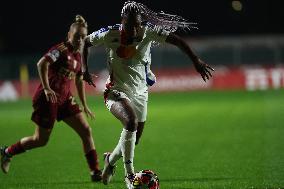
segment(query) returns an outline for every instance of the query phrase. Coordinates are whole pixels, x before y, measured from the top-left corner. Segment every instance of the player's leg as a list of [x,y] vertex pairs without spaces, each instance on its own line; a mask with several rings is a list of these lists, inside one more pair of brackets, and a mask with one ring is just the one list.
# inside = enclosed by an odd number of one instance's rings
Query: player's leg
[[63,121],[71,127],[80,137],[82,141],[84,152],[87,153],[90,151],[95,149],[95,147],[92,135],[92,130],[88,123],[86,119],[84,118],[83,113],[79,113],[75,115],[67,118],[64,118]]
[[145,122],[138,122],[137,131],[136,136],[136,140],[135,145],[138,145],[139,142],[143,132],[144,128]]
[[93,181],[100,181],[101,179],[101,172],[99,168],[99,165],[97,153],[95,148],[94,141],[92,135],[92,131],[87,121],[83,115],[83,113],[77,113],[76,115],[63,119],[63,121],[69,125],[80,137],[82,142],[86,160],[87,160],[88,165],[91,172],[91,177]]
[[[27,137],[22,138],[20,141],[20,145],[21,145],[23,149],[28,150],[39,147],[43,147],[44,146],[48,143],[52,129],[49,129],[38,126],[37,125],[35,131],[34,135]],[[12,154],[17,152],[12,150],[11,149]],[[8,147],[8,152],[10,152]]]
[[8,173],[10,165],[11,159],[14,156],[22,153],[26,151],[34,148],[41,147],[46,145],[49,139],[52,129],[48,129],[37,126],[36,127],[34,134],[31,136],[25,137],[20,140],[16,143],[7,147],[2,147],[1,150],[1,166],[2,170],[4,173]]
[[31,119],[35,122],[37,126],[36,126],[34,134],[31,136],[25,137],[16,143],[6,148],[2,148],[1,151],[1,167],[2,169],[6,174],[9,170],[10,161],[12,157],[13,156],[19,154],[31,149],[44,146],[46,145],[49,139],[55,120],[57,113],[57,104],[46,101],[45,95],[43,94],[35,101],[34,101],[33,105],[34,111]]
[[134,99],[133,98],[134,110],[137,116],[138,122],[136,137],[136,140],[135,145],[138,145],[139,142],[143,132],[147,116],[147,109],[148,97],[148,93],[145,92],[144,94],[139,96]]
[[107,155],[105,162],[105,166],[103,172],[103,180],[104,184],[108,184],[111,178],[112,174],[112,169],[116,162],[121,156],[122,154],[125,170],[126,175],[130,175],[134,174],[134,171],[133,162],[135,145],[137,125],[137,118],[133,108],[129,100],[124,98],[120,99],[115,101],[111,106],[110,110],[113,115],[119,120],[120,120],[124,127],[119,141],[116,147],[112,153]]
[[133,162],[135,143],[136,138],[137,122],[137,117],[131,104],[129,100],[125,99],[120,99],[120,100],[114,103],[111,108],[111,112],[116,118],[120,120],[124,127],[124,128],[121,134],[120,141],[121,150],[123,158],[126,174],[133,174],[134,172]]

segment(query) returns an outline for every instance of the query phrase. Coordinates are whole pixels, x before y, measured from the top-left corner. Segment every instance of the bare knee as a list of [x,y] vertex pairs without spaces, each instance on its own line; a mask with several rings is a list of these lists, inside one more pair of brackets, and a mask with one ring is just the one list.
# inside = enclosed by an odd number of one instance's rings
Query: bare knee
[[49,137],[34,136],[33,139],[36,147],[41,147],[45,146],[48,142],[49,141]]
[[111,106],[111,110],[110,110],[115,117],[120,120],[124,127],[126,129],[133,132],[137,130],[138,121],[134,110],[131,104],[132,103],[127,100],[122,98],[122,99],[116,102]]
[[125,129],[130,130],[128,131],[133,131],[137,130],[138,121],[136,116],[134,115],[130,116],[128,116],[124,121]]

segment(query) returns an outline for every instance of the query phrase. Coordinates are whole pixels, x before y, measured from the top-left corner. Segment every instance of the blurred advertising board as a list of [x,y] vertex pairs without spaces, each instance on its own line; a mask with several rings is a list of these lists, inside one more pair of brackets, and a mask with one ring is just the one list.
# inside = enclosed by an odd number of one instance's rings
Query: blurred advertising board
[[[278,89],[284,87],[284,66],[279,66],[263,67],[259,66],[251,67],[253,66],[230,67],[220,66],[215,68],[215,72],[213,72],[213,76],[208,82],[204,82],[199,74],[191,68],[175,69],[166,69],[154,70],[157,80],[154,86],[150,87],[150,91],[155,92],[187,91],[202,90],[246,90],[250,91],[257,90]],[[15,80],[13,81],[0,81],[0,101],[16,100],[20,97],[28,97],[32,96],[40,82],[37,80],[29,80],[28,83]],[[94,88],[86,84],[86,91],[87,95],[101,94],[104,90],[104,86],[107,76],[107,71],[103,71],[98,74],[96,81],[97,88]],[[72,90],[75,91],[74,86],[72,86]]]

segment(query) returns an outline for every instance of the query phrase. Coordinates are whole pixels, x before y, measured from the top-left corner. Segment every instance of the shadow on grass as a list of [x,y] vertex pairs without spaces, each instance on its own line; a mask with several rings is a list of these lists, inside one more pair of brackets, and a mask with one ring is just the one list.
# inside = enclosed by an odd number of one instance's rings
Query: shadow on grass
[[[181,178],[175,178],[169,179],[171,178],[161,179],[160,182],[163,183],[174,183],[179,182],[177,183],[188,182],[209,182],[226,181],[234,180],[238,180],[241,178],[232,178],[228,177],[216,178],[185,178],[179,177]],[[194,189],[194,188],[186,186],[175,186],[174,189]]]
[[22,182],[14,183],[14,185],[27,186],[34,186],[49,185],[49,186],[56,185],[77,185],[94,184],[102,184],[100,183],[94,183],[90,181],[57,181],[59,182],[54,181],[56,182]]
[[[85,180],[81,181],[83,180],[79,181],[68,181],[40,182],[26,182],[11,184],[14,185],[21,186],[21,188],[30,187],[40,188],[43,186],[45,187],[43,188],[50,187],[54,188],[52,187],[59,188],[55,186],[71,186],[80,186],[80,187],[92,185],[95,187],[100,185],[104,186],[102,182],[96,183],[89,181]],[[174,178],[170,179],[170,178],[161,179],[160,182],[163,183],[175,183],[180,182],[178,183],[185,182],[210,182],[219,181],[238,180],[241,178],[231,178],[227,177],[221,178],[185,178],[181,177],[179,178]],[[116,179],[111,182],[114,184],[122,184],[125,182],[122,180]],[[186,186],[175,186],[175,189],[193,189],[193,188]]]
[[241,178],[232,178],[228,177],[218,178],[184,178],[180,177],[182,178],[171,178],[173,179],[168,178],[164,179],[160,179],[160,182],[208,182],[221,181],[234,180],[238,180]]

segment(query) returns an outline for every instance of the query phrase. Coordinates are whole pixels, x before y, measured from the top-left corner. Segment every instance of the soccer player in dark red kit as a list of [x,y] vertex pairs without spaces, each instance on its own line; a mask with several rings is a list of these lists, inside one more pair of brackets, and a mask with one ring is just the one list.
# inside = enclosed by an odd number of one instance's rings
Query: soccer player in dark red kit
[[97,154],[92,135],[92,131],[82,112],[71,93],[70,88],[71,83],[75,78],[75,84],[83,109],[87,116],[94,118],[94,115],[88,107],[85,96],[85,88],[82,75],[81,50],[84,40],[87,35],[87,24],[83,17],[79,15],[77,15],[74,23],[71,24],[68,34],[68,38],[67,41],[54,46],[40,59],[37,65],[41,83],[33,97],[33,105],[34,111],[31,118],[36,124],[35,132],[32,136],[24,137],[16,143],[8,147],[1,147],[1,168],[4,173],[8,173],[12,157],[34,148],[45,146],[47,143],[56,119],[57,121],[62,120],[74,130],[80,137],[82,141],[86,159],[90,169],[92,181],[101,181],[101,173],[98,162]]

